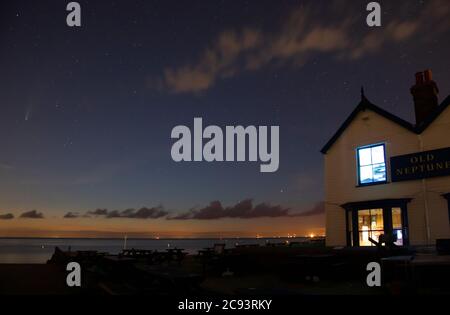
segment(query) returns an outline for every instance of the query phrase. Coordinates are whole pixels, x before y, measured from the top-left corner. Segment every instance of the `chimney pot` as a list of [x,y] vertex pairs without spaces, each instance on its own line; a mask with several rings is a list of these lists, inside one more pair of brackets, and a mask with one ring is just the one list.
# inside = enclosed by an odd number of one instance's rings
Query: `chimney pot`
[[436,83],[432,79],[432,74],[431,70],[427,70],[423,72],[419,72],[415,74],[416,83],[411,89],[411,94],[413,95],[415,108],[416,124],[418,125],[424,122],[429,116],[438,106],[438,96],[439,90]]
[[431,82],[432,80],[432,72],[429,68],[428,70],[425,70],[424,73],[425,82]]

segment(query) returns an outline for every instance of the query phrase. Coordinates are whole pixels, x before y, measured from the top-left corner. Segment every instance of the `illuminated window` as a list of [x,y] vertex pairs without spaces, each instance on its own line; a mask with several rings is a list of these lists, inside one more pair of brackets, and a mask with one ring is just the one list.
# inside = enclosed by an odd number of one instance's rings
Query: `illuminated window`
[[358,210],[358,221],[359,243],[360,246],[375,246],[370,240],[371,239],[378,242],[380,235],[384,234],[383,209],[370,209],[366,210]]
[[407,203],[412,199],[384,199],[386,200],[365,201],[348,203],[341,206],[346,210],[346,237],[348,246],[373,246],[377,244],[385,245],[385,244],[401,246],[409,246]]
[[385,152],[385,148],[384,144],[376,144],[378,145],[368,146],[362,147],[357,149],[358,171],[358,180],[360,185],[363,185],[377,183],[382,183],[387,181],[386,172]]

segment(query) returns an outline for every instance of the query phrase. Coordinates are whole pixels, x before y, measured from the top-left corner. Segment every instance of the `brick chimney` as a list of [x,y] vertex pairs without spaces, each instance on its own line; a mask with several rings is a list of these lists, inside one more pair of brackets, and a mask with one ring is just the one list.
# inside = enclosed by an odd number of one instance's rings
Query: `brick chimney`
[[411,93],[413,96],[415,108],[416,126],[423,122],[436,107],[438,107],[438,96],[439,90],[436,83],[432,79],[432,70],[426,70],[423,72],[419,72],[415,74],[416,81],[415,85],[411,89]]

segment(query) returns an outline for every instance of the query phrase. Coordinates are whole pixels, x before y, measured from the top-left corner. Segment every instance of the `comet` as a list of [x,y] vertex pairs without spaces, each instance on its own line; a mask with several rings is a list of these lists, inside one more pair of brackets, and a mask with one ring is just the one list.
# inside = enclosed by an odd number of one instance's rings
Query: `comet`
[[27,121],[31,119],[33,106],[31,104],[26,110],[26,111],[25,115],[24,120]]

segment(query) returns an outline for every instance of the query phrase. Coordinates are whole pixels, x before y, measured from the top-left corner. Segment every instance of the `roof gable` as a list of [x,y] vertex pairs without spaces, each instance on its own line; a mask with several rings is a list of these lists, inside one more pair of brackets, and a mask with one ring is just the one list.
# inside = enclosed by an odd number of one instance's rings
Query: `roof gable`
[[447,108],[450,103],[450,95],[432,112],[426,120],[419,125],[415,126],[415,125],[373,104],[362,94],[362,99],[358,105],[340,127],[337,131],[321,150],[321,153],[326,154],[327,152],[357,116],[359,112],[366,110],[370,110],[395,123],[414,133],[419,134],[423,132],[427,127],[431,125],[442,112]]

